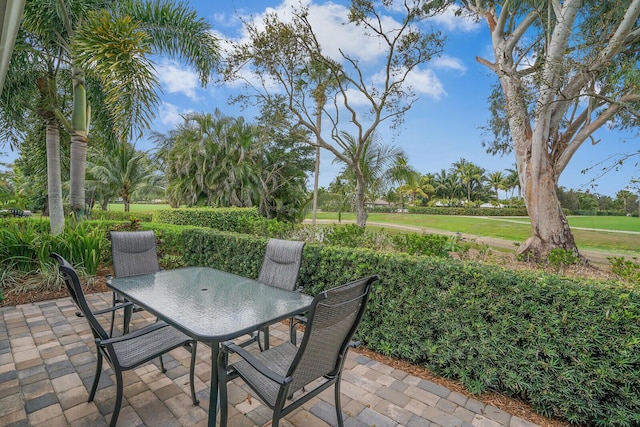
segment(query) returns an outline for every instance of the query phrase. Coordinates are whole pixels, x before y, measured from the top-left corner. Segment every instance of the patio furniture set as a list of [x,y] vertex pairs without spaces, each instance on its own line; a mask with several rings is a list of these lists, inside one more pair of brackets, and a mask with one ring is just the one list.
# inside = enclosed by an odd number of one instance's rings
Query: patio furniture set
[[[211,376],[208,425],[215,426],[218,410],[221,426],[227,426],[228,410],[227,382],[240,377],[272,411],[272,426],[277,427],[281,419],[327,388],[333,386],[337,425],[343,426],[340,398],[340,379],[347,352],[353,344],[352,339],[364,314],[371,286],[378,280],[377,276],[365,277],[312,296],[295,289],[299,271],[304,243],[274,239],[269,239],[260,273],[256,279],[244,277],[208,267],[191,267],[161,270],[158,264],[154,231],[111,232],[114,275],[107,282],[113,292],[112,307],[94,311],[87,302],[74,266],[57,254],[52,254],[72,298],[79,310],[77,314],[86,318],[94,337],[97,351],[96,369],[88,401],[94,400],[102,370],[102,361],[106,360],[115,373],[116,397],[110,426],[116,425],[122,402],[124,385],[122,373],[158,358],[163,371],[162,355],[176,348],[185,347],[191,352],[189,380],[193,405],[199,404],[194,388],[194,371],[196,350],[199,342],[211,348]],[[271,347],[269,340],[269,326],[289,318],[290,341]],[[130,332],[129,325],[133,311],[145,309],[157,318],[154,322]],[[115,312],[123,312],[122,334],[114,335]],[[111,313],[111,324],[105,329],[96,316]],[[298,344],[297,329],[298,324],[304,324],[304,334]],[[249,350],[247,345],[257,343],[257,350]],[[231,353],[234,361],[229,363]]]

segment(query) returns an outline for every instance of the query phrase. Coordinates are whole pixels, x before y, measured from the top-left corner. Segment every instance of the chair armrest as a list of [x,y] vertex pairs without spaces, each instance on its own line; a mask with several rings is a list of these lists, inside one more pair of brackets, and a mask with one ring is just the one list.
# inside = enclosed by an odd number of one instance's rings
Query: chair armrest
[[94,316],[95,315],[102,314],[112,312],[116,310],[124,308],[128,306],[132,306],[134,304],[131,302],[125,302],[125,303],[117,305],[104,309],[93,311]]
[[249,352],[240,346],[228,341],[223,343],[222,344],[222,350],[225,351],[229,350],[232,352],[237,354],[259,372],[263,375],[275,382],[282,385],[286,385],[292,381],[292,377],[285,377],[273,371],[262,362],[257,359]]
[[168,326],[165,322],[160,321],[146,327],[124,335],[104,340],[96,339],[96,344],[100,346],[121,342],[136,338],[140,336],[145,335],[158,329]]

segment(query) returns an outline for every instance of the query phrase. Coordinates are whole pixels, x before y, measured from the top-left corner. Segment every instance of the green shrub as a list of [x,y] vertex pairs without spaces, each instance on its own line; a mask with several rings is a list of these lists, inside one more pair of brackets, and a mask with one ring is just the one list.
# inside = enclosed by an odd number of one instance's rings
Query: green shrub
[[640,263],[638,263],[636,258],[633,258],[633,260],[627,260],[623,257],[610,257],[608,259],[610,263],[612,273],[613,273],[619,276],[623,279],[633,284],[640,285]]
[[354,248],[359,247],[363,247],[364,245],[365,228],[354,224],[346,224],[343,226],[332,225],[332,231],[325,236],[325,243],[332,245],[349,247]]
[[578,264],[580,261],[580,257],[571,250],[560,248],[555,248],[550,250],[548,258],[548,264],[558,271],[568,266]]
[[90,214],[90,220],[103,220],[126,221],[131,221],[136,220],[144,222],[152,222],[153,213],[133,212],[109,211],[104,211],[100,209],[93,209]]
[[443,257],[448,257],[451,246],[450,242],[453,238],[437,234],[411,233],[402,233],[393,236],[392,240],[395,249],[401,252],[405,252],[411,255],[425,255]]

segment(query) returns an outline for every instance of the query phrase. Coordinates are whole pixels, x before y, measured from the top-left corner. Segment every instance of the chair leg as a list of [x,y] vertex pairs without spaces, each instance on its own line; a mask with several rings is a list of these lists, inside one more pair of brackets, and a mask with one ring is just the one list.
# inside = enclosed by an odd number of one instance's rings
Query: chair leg
[[197,341],[194,340],[190,347],[191,349],[191,355],[190,378],[190,386],[193,404],[197,406],[200,403],[196,396],[195,389],[194,378],[194,374],[196,361],[197,345]]
[[103,357],[101,352],[99,348],[97,351],[97,355],[96,370],[94,376],[94,380],[89,395],[88,402],[90,402],[94,399],[102,369],[102,359]]
[[116,400],[110,423],[110,427],[115,427],[117,422],[122,403],[123,393],[123,383],[122,372],[118,370],[115,370],[116,384]]
[[269,348],[269,328],[267,325],[262,331],[262,332],[264,336],[264,350],[268,350]]
[[341,379],[339,375],[334,385],[335,397],[335,405],[338,425],[339,427],[343,427],[344,423],[342,415],[340,397],[340,381]]
[[160,354],[159,359],[161,370],[162,373],[166,373],[167,370],[166,369],[164,366],[162,355],[161,356]]
[[293,345],[297,345],[297,332],[296,323],[294,318],[291,318],[290,321],[289,327],[290,341]]

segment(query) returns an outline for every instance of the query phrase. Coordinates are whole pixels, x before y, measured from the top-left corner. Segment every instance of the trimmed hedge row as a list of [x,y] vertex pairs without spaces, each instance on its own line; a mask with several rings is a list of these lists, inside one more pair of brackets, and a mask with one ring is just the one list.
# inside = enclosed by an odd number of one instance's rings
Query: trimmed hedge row
[[164,209],[158,210],[153,213],[153,222],[180,225],[188,225],[214,228],[219,230],[243,232],[247,225],[256,219],[261,218],[256,209],[252,208],[192,208],[184,209]]
[[477,216],[528,216],[526,208],[485,208],[463,207],[407,207],[408,213],[417,214],[442,215],[454,215]]
[[125,221],[129,221],[133,219],[137,219],[143,222],[148,222],[152,221],[152,213],[144,212],[133,212],[111,211],[104,211],[100,209],[93,209],[90,214],[90,220]]
[[[496,390],[526,399],[541,414],[563,418],[573,423],[619,426],[640,424],[640,292],[619,285],[567,279],[541,273],[517,272],[495,266],[440,259],[307,244],[304,250],[299,282],[310,295],[368,274],[380,274],[381,281],[373,289],[368,310],[359,331],[359,338],[372,350],[423,365],[441,375],[461,381],[473,393]],[[190,229],[183,232],[186,265],[206,265],[251,277],[257,277],[267,239],[200,229]]]

